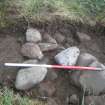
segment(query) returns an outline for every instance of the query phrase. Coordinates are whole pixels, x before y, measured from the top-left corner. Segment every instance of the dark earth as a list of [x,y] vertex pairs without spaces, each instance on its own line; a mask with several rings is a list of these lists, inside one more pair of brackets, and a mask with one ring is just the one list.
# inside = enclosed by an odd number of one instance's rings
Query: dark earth
[[[105,63],[105,28],[101,26],[98,23],[96,26],[92,26],[84,25],[80,23],[76,24],[77,23],[73,23],[61,21],[53,21],[55,22],[47,23],[42,23],[44,24],[38,23],[32,24],[33,27],[38,29],[41,33],[42,35],[46,35],[46,33],[50,35],[57,40],[58,43],[60,47],[56,50],[44,53],[45,57],[49,59],[51,61],[48,63],[54,64],[54,56],[60,51],[64,48],[67,48],[73,46],[78,46],[82,52],[87,52],[93,55],[99,59],[104,65]],[[27,25],[22,23],[18,23],[18,25],[15,25],[5,29],[0,29],[0,63],[2,64],[6,62],[22,62],[28,58],[23,58],[20,52],[20,49],[22,45],[25,41],[25,32],[27,28]],[[75,94],[79,97],[80,101],[83,93],[82,90],[72,85],[69,77],[68,72],[61,70],[63,71],[56,71],[58,75],[58,78],[55,80],[51,81],[51,82],[53,85],[56,90],[54,94],[50,94],[52,95],[50,97],[55,99],[59,105],[74,105],[68,102],[68,98],[74,94]],[[16,71],[18,71],[18,68],[9,67],[9,68],[1,66],[0,69],[0,80],[1,86],[7,86],[14,89],[17,93],[18,91],[14,87],[14,82],[16,74]],[[36,85],[36,88],[34,88],[28,91],[22,92],[21,90],[20,94],[23,95],[27,95],[33,98],[37,98],[40,96],[36,89],[38,88]],[[78,31],[86,34],[91,37],[91,39],[88,43],[88,41],[80,41],[78,38],[77,34],[76,34]],[[63,39],[57,38],[55,35],[57,34],[61,34],[63,37]],[[46,82],[46,81],[47,80],[43,81]]]

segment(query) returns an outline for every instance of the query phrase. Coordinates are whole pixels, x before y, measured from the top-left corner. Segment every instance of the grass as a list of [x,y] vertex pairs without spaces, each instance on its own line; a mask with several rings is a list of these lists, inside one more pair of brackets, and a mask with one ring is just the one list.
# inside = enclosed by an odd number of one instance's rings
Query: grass
[[103,0],[20,0],[19,5],[21,5],[21,11],[22,15],[26,16],[27,17],[35,18],[36,16],[39,20],[39,18],[44,19],[54,16],[59,16],[64,18],[65,17],[70,19],[71,20],[85,22],[90,22],[90,23],[94,21],[105,22],[105,10],[104,12],[105,6],[105,1]]
[[27,97],[22,97],[18,94],[13,94],[15,93],[11,90],[5,87],[4,89],[0,89],[0,105],[46,105],[46,103],[41,101],[35,100],[37,99],[32,100]]
[[40,0],[24,0],[22,1],[20,0],[21,7],[22,7],[21,11],[22,15],[26,16],[27,17],[36,18],[41,20],[48,19],[51,17],[57,16],[70,18],[72,20],[79,21],[77,20],[81,21],[80,20],[82,21],[82,18],[79,17],[83,16],[82,13],[83,15],[82,10],[80,15],[80,11],[81,7],[79,6],[77,1],[74,2],[73,0],[64,0],[66,1],[62,0],[42,0],[44,1]]
[[6,5],[7,1],[5,0],[1,0],[0,3],[0,26],[3,26],[1,27],[5,26],[6,22],[5,20],[6,14]]
[[[1,17],[5,17],[5,11],[7,7],[5,6],[9,3],[6,2],[10,2],[10,4],[11,6],[13,2],[15,6],[16,7],[20,14],[20,16],[24,16],[27,21],[33,20],[37,19],[36,20],[42,21],[47,20],[51,20],[51,19],[56,17],[57,16],[61,17],[59,18],[70,19],[72,21],[74,21],[79,22],[92,24],[96,22],[105,23],[105,0],[8,0],[1,0],[0,2],[0,20],[4,19],[2,18]],[[0,24],[3,24],[3,22],[1,21],[2,23]]]

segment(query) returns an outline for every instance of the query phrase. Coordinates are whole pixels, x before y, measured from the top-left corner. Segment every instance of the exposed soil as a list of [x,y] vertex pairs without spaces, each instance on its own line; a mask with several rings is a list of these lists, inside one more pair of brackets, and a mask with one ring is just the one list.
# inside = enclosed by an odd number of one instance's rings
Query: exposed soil
[[[43,36],[44,33],[49,33],[53,38],[55,34],[56,33],[60,33],[65,36],[66,39],[65,40],[63,43],[59,44],[62,47],[67,48],[73,46],[77,46],[80,48],[81,52],[88,52],[98,58],[101,62],[105,64],[105,30],[103,27],[99,28],[98,27],[100,26],[90,27],[85,25],[77,24],[66,23],[62,21],[62,22],[55,23],[57,22],[47,23],[42,25],[38,24],[34,24],[33,26],[38,29],[39,29]],[[23,42],[24,44],[25,38],[25,29],[23,26],[19,25],[11,28],[6,29],[1,32],[0,33],[0,63],[9,62],[21,62],[23,61],[23,57],[21,56],[20,49]],[[71,85],[69,81],[69,77],[68,73],[63,71],[59,71],[58,74],[58,78],[54,81],[53,82],[57,90],[53,97],[55,99],[56,99],[59,104],[60,105],[67,105],[67,97],[71,96],[72,94],[76,94],[80,96],[81,96],[82,92],[81,90]],[[16,71],[14,74],[6,76],[7,73],[6,72],[11,72],[19,68],[9,68],[1,67],[0,69],[5,70],[7,71],[4,73],[0,73],[1,78],[0,76],[1,83],[4,83],[4,85],[15,85],[13,84],[14,82],[12,80],[15,80]],[[78,31],[83,32],[88,34],[91,38],[92,39],[88,42],[79,42],[76,36],[76,32]],[[62,50],[62,48],[60,48],[60,49],[45,53],[45,56],[50,59],[51,63],[54,63],[54,57],[58,52]],[[30,90],[32,91],[25,92],[21,92],[21,94],[26,93],[28,95],[32,97],[36,97],[35,89]],[[11,83],[10,83],[11,81],[13,82]],[[12,73],[8,73],[10,74]],[[12,77],[14,78],[11,78]],[[5,82],[2,82],[3,81]]]

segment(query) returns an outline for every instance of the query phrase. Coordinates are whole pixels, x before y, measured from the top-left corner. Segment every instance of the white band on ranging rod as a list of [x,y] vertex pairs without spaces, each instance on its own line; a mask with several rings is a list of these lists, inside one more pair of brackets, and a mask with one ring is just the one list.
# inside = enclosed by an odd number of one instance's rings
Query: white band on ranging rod
[[3,65],[7,66],[20,67],[37,67],[35,66],[39,67],[43,67],[52,68],[52,65],[40,64],[30,64],[18,63],[6,63]]

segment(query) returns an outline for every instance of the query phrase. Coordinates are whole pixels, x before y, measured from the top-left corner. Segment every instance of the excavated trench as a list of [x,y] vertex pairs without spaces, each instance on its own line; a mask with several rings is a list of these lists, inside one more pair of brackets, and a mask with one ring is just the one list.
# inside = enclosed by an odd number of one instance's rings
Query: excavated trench
[[[46,35],[46,33],[52,36],[57,42],[59,46],[59,49],[56,49],[52,51],[48,51],[44,53],[44,57],[50,62],[47,63],[51,64],[55,64],[54,57],[56,54],[65,48],[71,47],[72,46],[76,46],[83,52],[89,53],[99,59],[99,61],[105,64],[105,28],[99,25],[97,25],[93,27],[91,26],[73,23],[61,21],[56,21],[58,22],[54,22],[42,24],[38,23],[36,24],[32,24],[33,27],[38,29],[41,33],[42,35]],[[25,42],[25,39],[26,25],[22,24],[23,23],[18,23],[18,25],[12,26],[9,28],[1,30],[0,35],[0,63],[2,64],[6,62],[22,62],[26,60],[28,58],[24,58],[21,54],[20,51],[22,44],[26,43]],[[46,80],[48,85],[47,88],[52,88],[48,91],[51,91],[51,96],[46,96],[53,98],[58,104],[59,105],[75,105],[70,103],[69,102],[69,97],[74,94],[75,94],[81,99],[83,93],[82,89],[79,88],[71,84],[68,72],[63,70],[61,71],[56,71],[57,75],[58,75],[57,79],[56,79],[52,81],[48,80],[49,79]],[[14,87],[14,83],[17,72],[19,68],[8,67],[0,67],[0,80],[1,86],[5,86],[5,85],[12,88],[17,92],[20,92],[21,95],[25,95],[24,94],[34,98],[36,97],[36,98],[40,96],[38,92],[37,93],[38,86],[35,87],[28,91],[17,91]],[[90,39],[89,41],[87,37],[88,36],[86,36],[82,38],[78,37],[77,32],[87,34]],[[55,89],[55,90],[53,94],[52,93],[54,87]]]

